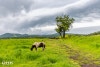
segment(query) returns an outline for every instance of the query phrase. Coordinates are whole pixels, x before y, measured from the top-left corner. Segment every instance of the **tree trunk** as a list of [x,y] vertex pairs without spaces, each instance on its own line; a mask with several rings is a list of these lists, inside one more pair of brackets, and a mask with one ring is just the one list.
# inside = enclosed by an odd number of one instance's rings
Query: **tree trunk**
[[62,39],[62,34],[60,33],[59,33],[61,37]]
[[65,29],[63,32],[63,38],[65,38]]

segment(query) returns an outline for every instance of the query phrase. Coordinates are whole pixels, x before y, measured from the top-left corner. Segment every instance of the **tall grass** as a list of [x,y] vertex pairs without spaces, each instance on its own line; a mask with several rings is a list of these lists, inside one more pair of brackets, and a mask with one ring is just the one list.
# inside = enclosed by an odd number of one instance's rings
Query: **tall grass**
[[[12,67],[34,67],[32,66],[37,67],[64,67],[66,66],[69,67],[67,66],[72,67],[78,67],[78,64],[76,64],[73,62],[71,61],[73,60],[68,59],[66,51],[65,50],[67,49],[63,49],[58,46],[62,43],[57,40],[51,39],[47,39],[47,38],[45,39],[4,39],[0,40],[0,54],[1,52],[0,57],[0,63],[2,63],[4,61],[8,62],[11,61],[14,63],[10,65],[9,64],[8,67],[9,66]],[[46,48],[43,52],[41,47],[40,49],[39,47],[38,51],[32,50],[34,51],[30,51],[30,48],[33,43],[33,42],[38,41],[42,42],[41,41],[43,40],[46,44]],[[6,65],[3,65],[4,67],[8,65]],[[2,64],[0,64],[0,66],[2,66]],[[72,66],[69,66],[70,65]]]
[[[2,65],[2,62],[5,61],[11,61],[14,63],[12,64],[7,66],[13,67],[80,67],[80,60],[81,61],[82,61],[81,63],[89,63],[89,61],[94,60],[100,59],[100,36],[70,36],[69,38],[63,39],[53,39],[45,38],[41,39],[37,38],[31,39],[1,39],[0,42],[0,67],[2,66],[6,66],[8,65]],[[36,42],[40,41],[38,42],[44,41],[46,44],[46,48],[43,52],[42,49],[43,48],[38,48],[38,51],[32,50],[34,51],[30,51],[30,49],[31,45],[35,42]],[[70,58],[69,57],[71,54],[74,58],[79,51],[79,57],[77,61]],[[72,49],[70,54],[67,52],[71,51],[65,46],[69,46]],[[84,61],[84,57],[86,60],[86,57],[89,58],[88,61]],[[99,61],[95,61],[96,64],[99,64]]]

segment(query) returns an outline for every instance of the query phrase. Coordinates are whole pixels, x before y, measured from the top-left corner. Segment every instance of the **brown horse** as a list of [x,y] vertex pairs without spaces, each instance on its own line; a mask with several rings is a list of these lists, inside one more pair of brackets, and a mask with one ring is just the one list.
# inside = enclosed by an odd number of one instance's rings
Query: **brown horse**
[[31,46],[30,50],[32,51],[34,47],[37,52],[37,48],[42,47],[42,50],[44,50],[45,46],[46,45],[42,42],[36,42]]

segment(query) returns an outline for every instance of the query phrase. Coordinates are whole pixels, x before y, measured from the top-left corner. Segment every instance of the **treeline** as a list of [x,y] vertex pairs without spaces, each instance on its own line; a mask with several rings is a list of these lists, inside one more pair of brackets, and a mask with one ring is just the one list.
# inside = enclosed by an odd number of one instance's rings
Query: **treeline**
[[99,31],[97,32],[95,32],[87,35],[99,35],[100,33],[100,31]]

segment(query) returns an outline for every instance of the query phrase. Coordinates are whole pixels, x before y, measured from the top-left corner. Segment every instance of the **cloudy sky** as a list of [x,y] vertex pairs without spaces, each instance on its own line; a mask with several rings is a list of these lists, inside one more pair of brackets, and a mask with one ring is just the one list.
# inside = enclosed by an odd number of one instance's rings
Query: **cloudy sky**
[[55,17],[58,16],[63,16],[65,14],[70,16],[71,17],[75,18],[75,22],[73,24],[73,28],[68,32],[73,33],[87,34],[93,32],[100,31],[100,0],[0,0],[0,34],[9,33],[13,33],[30,34],[51,34],[56,33],[54,29],[55,29],[56,25]]

